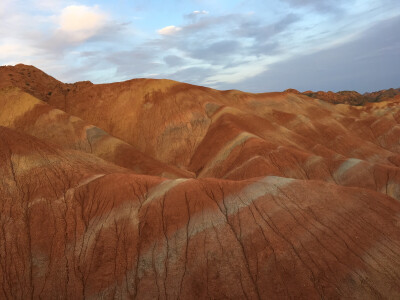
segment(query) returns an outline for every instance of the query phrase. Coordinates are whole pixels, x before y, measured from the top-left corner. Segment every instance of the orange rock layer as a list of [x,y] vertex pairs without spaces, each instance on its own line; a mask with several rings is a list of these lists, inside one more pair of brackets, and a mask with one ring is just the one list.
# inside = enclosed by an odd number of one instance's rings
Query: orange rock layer
[[0,299],[85,299],[224,298],[275,299],[353,298],[357,299],[400,298],[400,99],[395,97],[361,106],[336,105],[289,90],[282,93],[251,94],[234,90],[220,91],[167,80],[137,79],[119,83],[96,85],[89,83],[63,84],[32,66],[0,67]]

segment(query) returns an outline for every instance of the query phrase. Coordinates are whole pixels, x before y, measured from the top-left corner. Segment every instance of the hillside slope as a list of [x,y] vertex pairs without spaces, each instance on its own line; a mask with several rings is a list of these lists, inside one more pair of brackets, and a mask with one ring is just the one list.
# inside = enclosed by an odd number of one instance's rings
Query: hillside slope
[[175,167],[164,164],[142,153],[129,144],[109,135],[103,130],[95,126],[90,125],[78,117],[72,116],[43,102],[28,94],[21,91],[19,88],[10,87],[8,88],[0,88],[0,105],[2,109],[0,112],[0,126],[5,126],[29,134],[67,149],[74,149],[93,154],[101,158],[114,163],[120,166],[131,169],[140,174],[144,173],[150,175],[155,175],[174,178],[181,177],[192,177],[193,174],[186,172]]
[[397,95],[384,101],[357,106],[331,103],[290,90],[280,93],[252,94],[234,90],[220,91],[168,80],[137,79],[118,83],[96,85],[88,82],[65,84],[30,66],[0,67],[0,299],[79,299],[178,298],[315,299],[320,298],[395,299],[400,297],[400,101]]

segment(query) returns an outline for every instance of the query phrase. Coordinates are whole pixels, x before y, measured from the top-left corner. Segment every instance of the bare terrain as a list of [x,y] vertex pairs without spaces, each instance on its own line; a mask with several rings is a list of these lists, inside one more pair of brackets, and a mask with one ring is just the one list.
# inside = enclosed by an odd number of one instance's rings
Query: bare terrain
[[352,91],[334,93],[288,90],[284,92],[253,94],[236,90],[222,91],[168,80],[138,79],[108,84],[94,84],[90,82],[62,83],[31,65],[0,66],[0,299],[226,299],[340,299],[399,299],[400,292],[400,89],[391,89],[362,95]]

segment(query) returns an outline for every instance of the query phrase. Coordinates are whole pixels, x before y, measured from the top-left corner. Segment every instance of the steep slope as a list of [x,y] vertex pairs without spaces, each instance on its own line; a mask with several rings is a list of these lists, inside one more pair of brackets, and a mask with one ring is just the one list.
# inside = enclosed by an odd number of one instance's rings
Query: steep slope
[[26,92],[31,94],[37,98],[41,100],[46,101],[50,96],[54,90],[60,90],[67,89],[67,84],[65,84],[48,75],[36,67],[22,64],[18,64],[14,66],[0,66],[0,88],[12,86],[17,87]]
[[106,165],[89,154],[62,151],[31,137],[0,126],[0,165],[2,176],[0,195],[2,213],[0,219],[1,224],[0,271],[0,298],[138,298],[142,299],[165,298],[344,298],[399,297],[400,243],[399,218],[400,204],[387,197],[363,189],[347,188],[315,181],[296,180],[278,177],[268,177],[236,182],[212,179],[163,180],[159,178],[132,174]]
[[372,99],[368,102],[379,102],[391,99],[399,95],[400,95],[400,88],[395,89],[391,88],[390,89],[373,92],[369,93],[365,93],[364,96],[369,97],[367,98]]
[[[382,148],[398,153],[399,148],[397,141],[390,138],[384,141],[384,132],[379,132],[377,136],[369,136],[366,140],[357,136],[353,131],[371,132],[369,125],[375,123],[384,123],[388,126],[396,127],[391,134],[396,135],[398,121],[387,112],[384,118],[379,115],[372,114],[368,119],[371,123],[358,122],[360,118],[367,119],[362,112],[374,113],[375,109],[362,107],[359,111],[355,107],[339,108],[298,94],[284,93],[250,94],[237,91],[222,92],[210,89],[164,80],[135,80],[126,82],[106,85],[94,85],[67,95],[65,99],[54,94],[49,100],[50,104],[91,122],[153,157],[165,163],[176,165],[187,169],[197,149],[209,131],[214,113],[218,110],[218,115],[231,114],[232,110],[240,114],[248,114],[248,119],[260,117],[267,120],[264,123],[278,124],[283,131],[282,136],[294,147],[310,152],[310,147],[319,144],[342,156],[382,163],[386,164],[393,153],[385,152]],[[266,139],[276,138],[277,132],[266,132],[267,128],[261,128],[257,131],[265,132]],[[398,105],[393,108],[393,115],[398,116]],[[290,115],[296,118],[287,124],[286,119]],[[294,142],[290,142],[294,135],[298,136]],[[349,123],[353,126],[352,130],[348,129]],[[285,129],[297,132],[293,134]],[[220,131],[224,135],[230,133]],[[375,131],[380,127],[375,126]],[[376,160],[370,159],[375,156]],[[335,142],[340,139],[340,143]]]
[[[223,177],[235,179],[246,179],[256,176],[275,175],[293,178],[322,179],[344,185],[367,187],[387,193],[396,198],[400,198],[398,170],[399,152],[398,136],[400,127],[398,126],[399,106],[394,101],[389,113],[385,111],[386,105],[355,108],[350,106],[335,106],[297,94],[287,93],[275,93],[254,95],[237,91],[222,92],[170,81],[148,80],[135,80],[111,85],[94,85],[66,96],[67,107],[57,102],[57,95],[49,99],[50,103],[90,121],[165,163],[173,164],[204,177]],[[353,166],[365,161],[361,172]],[[240,171],[236,169],[244,164]]]
[[355,91],[346,91],[334,92],[330,91],[326,92],[322,91],[315,92],[307,91],[302,94],[310,97],[322,100],[334,104],[343,104],[358,105],[362,105],[368,102],[375,102],[372,97],[368,97],[359,93]]
[[[280,93],[251,94],[235,90],[222,91],[166,80],[138,79],[117,83],[96,85],[89,82],[65,84],[30,66],[18,65],[0,68],[0,299],[43,299],[64,298],[75,299],[180,298],[313,299],[320,298],[339,299],[398,299],[400,295],[400,99],[392,90],[373,95],[382,102],[360,105],[334,104],[290,90]],[[352,103],[352,94],[344,93],[339,97],[349,98]]]
[[331,91],[327,92],[321,91],[316,92],[308,91],[304,92],[303,94],[310,97],[319,99],[330,103],[337,104],[363,105],[365,104],[390,100],[400,94],[400,89],[394,89],[393,88],[386,90],[382,90],[370,93],[361,94],[355,91],[340,91],[335,93]]
[[179,169],[173,166],[169,166],[157,161],[152,158],[147,156],[125,142],[111,136],[101,129],[87,123],[81,119],[54,108],[17,88],[2,88],[0,91],[0,106],[2,109],[0,112],[0,126],[6,126],[34,136],[46,141],[50,141],[64,148],[78,150],[91,153],[101,158],[114,163],[120,166],[131,169],[139,174],[155,175],[174,178],[179,177],[192,177],[192,174]]
[[[138,79],[119,83],[96,85],[86,83],[62,84],[41,71],[30,70],[29,66],[15,66],[19,79],[14,82],[32,81],[32,86],[42,86],[33,82],[40,79],[50,83],[51,88],[56,86],[50,96],[46,94],[47,103],[104,129],[125,142],[124,148],[131,146],[164,163],[175,165],[182,169],[180,177],[191,177],[193,173],[200,177],[213,177],[240,180],[259,176],[274,175],[302,179],[317,179],[342,185],[367,188],[384,193],[399,200],[400,194],[398,169],[400,162],[398,137],[400,136],[398,121],[400,121],[399,100],[394,99],[380,103],[362,106],[332,105],[317,99],[310,98],[292,90],[281,93],[250,94],[238,91],[220,91],[167,80]],[[107,142],[106,150],[99,150],[101,157],[146,174],[160,175],[161,171],[151,172],[152,167],[144,167],[145,172],[136,167],[143,158],[132,153],[133,159],[126,159],[128,150],[116,155]],[[35,77],[28,77],[28,73],[36,73]],[[45,88],[40,93],[45,94]]]
[[[234,109],[240,113],[254,114],[280,126],[286,126],[286,121],[291,121],[298,134],[309,140],[319,137],[315,144],[319,144],[344,157],[352,157],[373,162],[386,163],[391,154],[387,152],[376,161],[369,159],[383,148],[398,153],[398,143],[389,137],[387,146],[386,136],[372,136],[369,126],[375,122],[379,123],[383,121],[388,126],[396,127],[390,135],[395,135],[397,131],[398,110],[396,106],[392,106],[394,119],[390,116],[392,112],[387,112],[382,121],[377,121],[380,116],[376,114],[368,118],[363,112],[370,114],[375,108],[338,107],[332,106],[290,90],[283,93],[250,94],[237,91],[220,91],[167,80],[138,79],[119,83],[96,85],[86,83],[62,84],[46,74],[38,71],[38,80],[26,75],[32,72],[28,66],[16,65],[15,72],[21,77],[12,84],[19,87],[26,79],[34,87],[36,80],[51,81],[52,92],[50,96],[45,93],[49,89],[43,88],[38,93],[44,95],[41,99],[53,106],[103,129],[112,135],[126,142],[155,159],[187,169],[197,149],[207,133],[213,119],[212,115],[220,108],[225,107],[222,114]],[[291,143],[310,152],[310,141],[305,146]],[[353,134],[354,130],[364,133],[362,139]],[[335,142],[344,134],[345,139],[339,143]],[[277,134],[268,132],[268,139]],[[370,122],[358,122],[360,117]],[[317,122],[322,123],[317,128],[313,128]],[[370,142],[378,146],[365,145]],[[3,82],[3,86],[11,83]],[[349,123],[353,128],[348,129]],[[306,132],[302,133],[303,128]]]
[[[265,118],[226,108],[220,110],[213,116],[211,125],[205,137],[197,149],[188,168],[201,177],[216,177],[240,180],[259,176],[272,175],[303,179],[318,179],[342,185],[369,188],[388,194],[396,199],[400,199],[399,148],[400,127],[395,117],[400,115],[398,102],[372,104],[364,108],[355,108],[347,106],[327,107],[332,111],[312,108],[311,112],[315,113],[315,117],[303,115],[299,108],[297,114],[285,112],[269,108],[275,104],[269,102],[264,105],[265,113],[260,107],[259,114]],[[301,107],[307,107],[305,103],[301,103]]]

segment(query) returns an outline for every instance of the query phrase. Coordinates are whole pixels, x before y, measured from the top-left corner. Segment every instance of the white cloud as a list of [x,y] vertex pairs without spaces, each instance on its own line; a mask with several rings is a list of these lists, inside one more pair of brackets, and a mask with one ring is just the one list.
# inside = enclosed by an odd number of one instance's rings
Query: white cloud
[[183,28],[172,25],[171,26],[167,26],[157,31],[159,34],[164,35],[172,35],[182,30],[182,29]]
[[209,13],[209,12],[204,10],[200,11],[196,10],[197,11],[193,11],[192,14],[197,15],[202,15],[200,14],[205,15]]
[[206,83],[213,85],[220,83],[229,84],[233,84],[255,76],[267,70],[268,68],[266,63],[268,59],[261,60],[257,58],[249,61],[245,64],[237,66],[230,67],[219,70],[214,75],[210,76],[206,79]]
[[6,61],[14,61],[18,62],[18,58],[16,61],[14,57],[18,57],[20,59],[25,59],[30,57],[37,53],[31,48],[24,45],[20,43],[14,42],[9,42],[1,44],[0,45],[0,59]]
[[0,15],[1,19],[0,20],[0,24],[1,24],[3,20],[4,23],[4,19],[10,18],[10,13],[14,13],[15,7],[15,2],[14,4],[12,0],[1,0],[0,3]]
[[108,23],[107,15],[104,13],[96,6],[91,7],[82,5],[72,5],[64,8],[61,13],[59,17],[59,32],[67,34],[70,39],[75,42],[80,42],[88,39],[93,36],[103,28]]
[[60,10],[67,5],[67,0],[31,0],[33,7],[37,8],[37,9],[45,11],[49,11],[56,12]]

